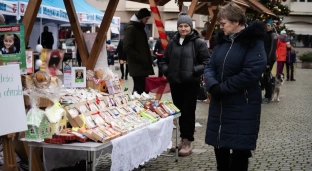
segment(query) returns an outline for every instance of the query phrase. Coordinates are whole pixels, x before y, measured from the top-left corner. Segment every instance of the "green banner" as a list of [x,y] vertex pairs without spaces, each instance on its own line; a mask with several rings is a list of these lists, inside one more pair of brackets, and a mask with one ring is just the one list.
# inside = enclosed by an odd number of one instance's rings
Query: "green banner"
[[22,74],[26,74],[26,56],[25,51],[24,30],[24,25],[18,24],[20,25],[0,25],[0,64],[4,65],[8,65],[19,64],[21,71]]

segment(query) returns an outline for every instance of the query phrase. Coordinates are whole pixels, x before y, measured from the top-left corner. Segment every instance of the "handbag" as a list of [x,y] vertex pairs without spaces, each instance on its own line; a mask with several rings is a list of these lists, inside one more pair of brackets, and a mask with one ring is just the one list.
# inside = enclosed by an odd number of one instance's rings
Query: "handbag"
[[199,92],[197,98],[199,100],[206,100],[208,97],[208,95],[205,83],[202,81],[201,80]]

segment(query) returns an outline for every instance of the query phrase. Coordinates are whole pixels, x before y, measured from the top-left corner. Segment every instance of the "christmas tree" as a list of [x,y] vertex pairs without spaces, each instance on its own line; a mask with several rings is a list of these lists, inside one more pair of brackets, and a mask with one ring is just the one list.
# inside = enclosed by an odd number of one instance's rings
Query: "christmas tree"
[[[276,16],[273,16],[265,14],[260,14],[257,19],[264,22],[269,19],[273,20],[275,24],[275,28],[278,34],[280,31],[284,30],[286,31],[288,35],[292,36],[295,34],[293,30],[288,30],[283,24],[282,26],[283,17],[281,16],[288,16],[290,12],[291,12],[289,8],[281,3],[281,0],[259,0],[259,2],[273,12]],[[251,21],[253,17],[253,14],[246,14],[248,22],[249,21]],[[284,3],[287,0],[283,0]]]

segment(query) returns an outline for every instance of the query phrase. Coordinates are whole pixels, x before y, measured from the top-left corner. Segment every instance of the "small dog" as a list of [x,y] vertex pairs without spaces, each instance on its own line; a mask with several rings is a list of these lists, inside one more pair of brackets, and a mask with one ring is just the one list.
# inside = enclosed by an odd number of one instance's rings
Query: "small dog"
[[272,97],[273,97],[272,101],[278,101],[279,103],[280,99],[279,97],[281,88],[284,82],[284,75],[282,72],[281,74],[277,74],[276,77],[271,78],[275,80],[271,81],[275,83],[273,84],[272,89]]

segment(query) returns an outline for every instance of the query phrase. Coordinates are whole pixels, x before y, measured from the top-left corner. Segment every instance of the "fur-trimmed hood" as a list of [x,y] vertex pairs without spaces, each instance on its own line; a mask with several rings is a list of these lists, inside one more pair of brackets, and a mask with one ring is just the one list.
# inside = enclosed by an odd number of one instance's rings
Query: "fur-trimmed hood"
[[[250,45],[258,41],[259,40],[264,40],[266,35],[265,29],[265,25],[264,23],[259,21],[256,21],[252,23],[240,32],[236,34],[234,38],[235,42],[238,41],[242,43],[244,45]],[[216,35],[216,44],[221,44],[226,41],[231,41],[230,37],[225,35],[224,34],[223,30]]]

